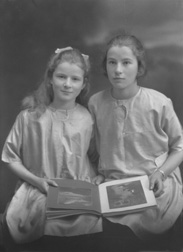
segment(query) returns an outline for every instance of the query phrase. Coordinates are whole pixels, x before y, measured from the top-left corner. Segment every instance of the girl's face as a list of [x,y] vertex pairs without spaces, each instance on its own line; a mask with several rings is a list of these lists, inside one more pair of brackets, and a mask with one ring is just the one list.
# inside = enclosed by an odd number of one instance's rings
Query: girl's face
[[138,71],[138,62],[136,57],[130,47],[124,46],[112,46],[109,50],[107,54],[107,58],[106,65],[107,73],[110,83],[112,84],[114,93],[112,94],[118,94],[119,91],[129,90],[132,94],[137,85],[136,78]]
[[63,105],[65,109],[71,109],[75,106],[75,102],[76,98],[84,87],[84,72],[78,65],[71,63],[65,61],[60,63],[55,70],[53,74],[51,83],[53,88],[54,98],[53,102],[56,107],[59,107]]

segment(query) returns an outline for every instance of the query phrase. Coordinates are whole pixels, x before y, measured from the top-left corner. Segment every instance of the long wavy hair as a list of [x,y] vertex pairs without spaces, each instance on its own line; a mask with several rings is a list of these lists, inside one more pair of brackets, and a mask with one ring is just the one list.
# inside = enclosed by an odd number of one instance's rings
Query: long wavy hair
[[138,69],[137,78],[138,78],[145,75],[147,70],[146,63],[146,59],[144,46],[143,45],[139,39],[133,35],[129,34],[126,32],[121,32],[123,33],[114,36],[107,44],[106,50],[105,51],[103,60],[102,65],[104,71],[104,75],[107,76],[107,71],[106,67],[107,59],[107,55],[110,48],[114,46],[121,46],[119,47],[125,46],[130,48],[136,57],[138,62]]
[[86,107],[87,107],[88,95],[90,86],[89,79],[90,63],[88,58],[82,54],[81,54],[79,50],[75,49],[67,49],[62,51],[62,50],[58,53],[54,53],[51,57],[46,69],[42,83],[40,85],[37,90],[36,90],[30,95],[24,98],[22,102],[22,107],[25,109],[33,109],[31,110],[37,109],[43,113],[48,105],[53,102],[54,96],[54,95],[51,83],[54,71],[61,62],[67,62],[75,64],[81,68],[83,70],[84,74],[84,87],[76,99],[76,102]]

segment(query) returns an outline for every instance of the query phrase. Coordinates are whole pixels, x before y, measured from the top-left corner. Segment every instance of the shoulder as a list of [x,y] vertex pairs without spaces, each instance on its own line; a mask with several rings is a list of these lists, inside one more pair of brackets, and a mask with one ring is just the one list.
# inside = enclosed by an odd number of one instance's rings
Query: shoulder
[[35,121],[42,117],[46,112],[47,110],[47,108],[44,112],[38,109],[25,109],[21,111],[20,112],[17,117],[17,120],[27,121],[27,122],[31,121]]
[[77,103],[77,107],[76,112],[83,115],[89,116],[90,114],[87,108],[82,105],[78,104]]
[[30,117],[29,115],[30,113],[28,109],[27,109],[20,111],[16,117],[13,125],[13,128],[18,128],[16,127],[20,128],[24,127],[24,125],[29,123],[29,117]]
[[147,88],[142,87],[141,90],[141,95],[145,100],[146,101],[148,100],[149,102],[159,104],[159,105],[163,105],[164,103],[164,105],[169,104],[171,103],[171,99],[167,97],[167,96],[162,93],[158,91],[153,89]]
[[107,96],[108,96],[109,90],[107,89],[108,90],[104,90],[94,94],[90,97],[89,102],[93,102],[103,99]]
[[160,116],[170,115],[171,117],[174,113],[175,114],[174,106],[173,105],[172,100],[165,95],[158,91],[152,89],[146,88],[142,88],[141,93],[139,97],[139,101],[138,103],[142,110],[147,112],[148,113],[153,111],[155,113]]
[[25,120],[28,116],[29,118],[29,110],[27,109],[20,111],[16,118],[16,119],[20,121],[23,120]]
[[90,113],[88,109],[85,107],[79,104],[77,104],[77,109],[75,111],[75,116],[79,119],[84,119],[91,120],[91,118],[92,118]]
[[110,100],[111,101],[110,89],[106,89],[106,90],[101,91],[91,96],[89,100],[89,109],[91,110],[93,108],[97,108],[105,106],[106,102],[108,105]]

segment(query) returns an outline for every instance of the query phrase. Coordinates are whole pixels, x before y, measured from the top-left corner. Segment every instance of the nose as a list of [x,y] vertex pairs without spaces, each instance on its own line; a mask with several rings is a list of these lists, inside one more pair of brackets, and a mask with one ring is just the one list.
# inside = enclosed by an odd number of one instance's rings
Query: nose
[[123,68],[121,63],[118,63],[116,67],[116,73],[122,73],[123,72]]
[[70,88],[72,85],[71,80],[72,79],[68,78],[65,80],[64,87]]

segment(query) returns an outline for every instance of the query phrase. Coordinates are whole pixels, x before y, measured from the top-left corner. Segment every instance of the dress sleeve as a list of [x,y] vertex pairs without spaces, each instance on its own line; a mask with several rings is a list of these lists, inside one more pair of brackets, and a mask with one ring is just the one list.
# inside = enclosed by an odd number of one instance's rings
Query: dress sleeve
[[99,159],[99,151],[98,134],[97,126],[96,121],[96,115],[95,106],[96,104],[94,100],[93,102],[93,97],[91,97],[89,101],[88,107],[94,122],[94,124],[93,133],[91,138],[90,145],[88,153],[89,158],[91,162],[97,170],[98,167]]
[[164,131],[165,131],[169,138],[169,145],[170,151],[182,151],[183,149],[183,133],[182,126],[174,110],[173,105],[171,100],[169,99],[166,106],[164,106],[163,110],[162,123],[162,127]]
[[21,152],[22,148],[23,124],[23,113],[21,112],[17,117],[13,126],[5,142],[2,152],[2,161],[7,162],[5,163],[18,162],[23,162],[21,161],[22,157]]

